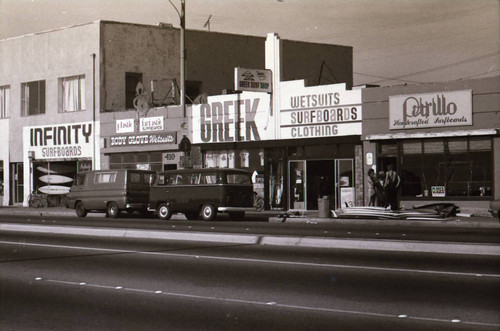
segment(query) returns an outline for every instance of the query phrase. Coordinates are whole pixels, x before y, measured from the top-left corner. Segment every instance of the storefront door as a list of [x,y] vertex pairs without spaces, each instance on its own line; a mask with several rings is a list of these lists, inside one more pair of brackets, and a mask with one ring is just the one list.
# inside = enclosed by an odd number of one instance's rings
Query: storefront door
[[23,167],[23,163],[11,163],[11,186],[10,184],[11,190],[11,197],[10,201],[15,204],[23,202],[24,198],[24,188]]
[[335,204],[336,208],[343,208],[350,207],[354,206],[355,197],[354,178],[354,164],[353,159],[336,159],[335,162],[336,184],[336,193]]
[[326,197],[332,202],[335,194],[334,160],[298,160],[289,162],[289,209],[294,210],[318,210],[318,199]]
[[289,209],[294,210],[305,210],[307,201],[307,195],[305,194],[307,186],[306,185],[306,161],[290,161],[289,166],[289,177],[290,181],[289,194]]

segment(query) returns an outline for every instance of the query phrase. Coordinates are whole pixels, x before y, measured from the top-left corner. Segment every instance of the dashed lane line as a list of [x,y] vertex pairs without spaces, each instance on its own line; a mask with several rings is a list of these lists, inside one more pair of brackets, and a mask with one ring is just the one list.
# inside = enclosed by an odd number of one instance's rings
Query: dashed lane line
[[269,302],[250,300],[210,296],[182,293],[167,292],[160,290],[149,290],[133,288],[128,288],[120,286],[114,286],[77,282],[49,279],[46,280],[38,276],[35,280],[58,284],[82,287],[83,286],[94,288],[125,291],[143,294],[165,295],[166,296],[201,300],[225,302],[250,305],[267,306],[289,309],[331,313],[355,315],[359,316],[376,317],[396,319],[406,318],[407,319],[431,322],[448,323],[459,323],[472,326],[493,327],[500,327],[500,324],[488,323],[473,321],[465,321],[457,318],[451,319],[429,317],[415,316],[404,314],[392,314],[371,312],[320,307],[314,307],[298,305],[284,304],[276,302]]

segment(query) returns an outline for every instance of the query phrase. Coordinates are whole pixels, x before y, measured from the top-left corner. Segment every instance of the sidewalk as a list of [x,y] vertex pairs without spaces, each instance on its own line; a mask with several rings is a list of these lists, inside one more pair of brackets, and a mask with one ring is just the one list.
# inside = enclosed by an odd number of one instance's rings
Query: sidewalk
[[[317,211],[309,211],[287,217],[284,222],[281,215],[286,212],[280,211],[265,211],[263,212],[248,213],[249,216],[268,218],[268,221],[272,223],[303,223],[314,224],[327,223],[348,224],[356,224],[360,225],[365,224],[375,224],[383,226],[394,225],[409,225],[419,227],[441,227],[446,226],[460,228],[485,228],[500,229],[500,222],[496,217],[476,216],[469,217],[457,216],[446,219],[442,219],[430,221],[386,219],[373,219],[333,218],[320,218]],[[18,206],[4,206],[0,208],[0,215],[26,215],[49,216],[75,216],[75,210],[62,207],[33,208]],[[103,217],[103,213],[89,213],[86,217]],[[178,218],[182,219],[184,217],[173,215],[174,219]],[[289,211],[288,214],[294,214]]]

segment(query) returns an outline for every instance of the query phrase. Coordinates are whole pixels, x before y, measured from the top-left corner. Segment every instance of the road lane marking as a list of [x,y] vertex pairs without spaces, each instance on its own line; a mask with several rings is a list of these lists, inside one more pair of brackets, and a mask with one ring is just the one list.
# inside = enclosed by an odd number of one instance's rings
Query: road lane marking
[[[122,290],[141,294],[159,294],[167,296],[212,301],[226,302],[243,304],[275,307],[289,309],[344,314],[363,316],[379,317],[395,319],[404,318],[413,320],[439,322],[442,323],[459,323],[477,326],[500,327],[500,324],[471,321],[464,321],[456,318],[451,320],[450,319],[429,317],[411,316],[404,314],[394,314],[371,312],[320,307],[315,307],[286,304],[282,304],[274,301],[270,302],[250,300],[239,299],[219,297],[201,295],[182,293],[166,292],[158,290],[155,291],[142,289],[121,287]],[[114,289],[118,288],[115,286],[78,282],[65,281],[61,280],[48,279],[44,282],[64,285],[79,286],[83,284],[87,287],[105,289]]]
[[[137,254],[159,256],[188,258],[214,260],[235,262],[254,263],[259,263],[296,266],[330,268],[352,269],[370,271],[396,272],[405,273],[418,273],[423,274],[455,276],[500,278],[500,274],[480,274],[472,272],[456,272],[450,271],[428,270],[382,267],[323,263],[300,262],[273,260],[245,258],[240,258],[205,255],[197,255],[176,253],[162,252],[139,251],[105,248],[74,246],[34,243],[22,242],[0,241],[0,244],[7,244],[21,246],[28,246],[54,248],[103,252],[109,253],[126,254]],[[2,263],[11,263],[19,261],[6,261]],[[71,258],[71,256],[63,256],[66,258]]]

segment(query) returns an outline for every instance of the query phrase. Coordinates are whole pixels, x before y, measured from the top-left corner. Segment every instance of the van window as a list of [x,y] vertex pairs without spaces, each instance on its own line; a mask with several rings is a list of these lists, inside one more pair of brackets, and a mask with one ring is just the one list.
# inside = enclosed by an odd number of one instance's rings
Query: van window
[[251,184],[251,181],[249,176],[248,175],[240,174],[227,174],[227,183],[230,184]]
[[147,185],[152,186],[153,183],[155,179],[155,174],[144,174],[144,183],[149,184]]
[[191,173],[190,184],[193,185],[199,185],[200,183],[201,176],[200,173],[193,173],[192,175]]
[[[200,183],[203,184],[214,184],[218,183],[217,178],[218,180],[218,176],[215,174],[201,174]],[[220,180],[219,182],[221,182]]]
[[99,183],[97,184],[104,183],[112,183],[116,182],[117,174],[116,172],[106,172],[104,173],[96,173],[94,177],[94,183]]
[[132,183],[136,184],[141,183],[141,174],[139,173],[135,173],[131,172],[130,174],[129,172],[129,177],[130,183]]

